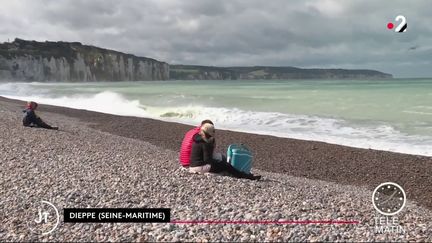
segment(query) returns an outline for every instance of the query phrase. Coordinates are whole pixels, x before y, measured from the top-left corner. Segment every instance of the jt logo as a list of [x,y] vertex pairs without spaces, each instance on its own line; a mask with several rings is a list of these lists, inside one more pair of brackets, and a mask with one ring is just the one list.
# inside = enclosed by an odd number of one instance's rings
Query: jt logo
[[39,224],[43,221],[45,223],[49,222],[48,221],[48,217],[49,213],[47,212],[43,212],[42,214],[42,210],[39,208],[38,210],[39,218],[34,220],[35,222]]
[[[27,225],[30,231],[34,233],[44,235],[49,234],[54,231],[57,227],[59,223],[59,214],[57,208],[51,203],[47,201],[41,201],[37,207],[31,207],[27,214],[28,216]],[[36,218],[34,217],[37,213]]]
[[[398,33],[405,32],[406,32],[407,28],[407,22],[405,16],[401,15],[398,15],[395,19],[396,23],[397,22],[401,21],[400,22],[394,30],[394,31]],[[390,21],[387,25],[387,28],[390,30],[394,28],[394,24],[391,22]]]

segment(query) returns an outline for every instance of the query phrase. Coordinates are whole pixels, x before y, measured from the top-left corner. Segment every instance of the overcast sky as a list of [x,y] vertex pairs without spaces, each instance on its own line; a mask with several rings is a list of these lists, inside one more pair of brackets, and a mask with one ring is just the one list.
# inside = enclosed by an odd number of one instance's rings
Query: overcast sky
[[[41,41],[49,40],[78,41],[83,43],[153,58],[173,64],[191,64],[229,66],[252,65],[293,66],[301,67],[374,69],[390,73],[398,77],[432,77],[432,1],[428,0],[407,1],[345,0],[300,0],[296,1],[280,0],[127,0],[0,0],[0,42],[12,40],[16,37]],[[407,18],[408,28],[405,33],[397,33],[386,28],[388,22],[392,22],[396,25],[395,17],[401,13]]]

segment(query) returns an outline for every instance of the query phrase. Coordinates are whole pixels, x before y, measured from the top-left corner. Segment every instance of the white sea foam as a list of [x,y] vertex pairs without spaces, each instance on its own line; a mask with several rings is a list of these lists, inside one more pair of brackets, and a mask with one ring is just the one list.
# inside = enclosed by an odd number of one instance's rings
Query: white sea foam
[[263,112],[240,110],[242,109],[197,106],[163,107],[146,106],[138,100],[129,100],[117,93],[107,91],[91,95],[75,95],[55,97],[35,92],[39,95],[31,95],[31,91],[25,85],[3,84],[0,87],[0,95],[11,98],[23,100],[32,100],[42,104],[48,104],[120,115],[144,117],[195,125],[204,119],[210,119],[214,121],[218,128],[252,133],[325,142],[361,148],[367,148],[413,154],[432,156],[432,138],[425,136],[416,136],[404,134],[388,124],[366,124],[361,125],[340,119],[301,115],[287,114],[275,112]]
[[402,112],[412,114],[427,115],[432,115],[432,112],[427,112],[415,111],[405,110]]
[[75,96],[52,98],[40,96],[26,96],[4,95],[5,97],[10,98],[22,100],[31,100],[41,104],[47,104],[72,108],[81,109],[125,116],[131,116],[146,117],[150,116],[147,114],[144,106],[142,106],[138,100],[127,100],[117,93],[106,91],[97,94],[89,97],[87,96],[81,96],[77,95]]
[[149,113],[154,116],[163,115],[165,119],[170,116],[168,120],[190,124],[197,124],[204,119],[213,119],[218,128],[253,133],[308,140],[319,141],[355,147],[390,151],[404,153],[432,156],[432,138],[428,137],[414,136],[407,135],[400,132],[393,127],[385,124],[356,125],[345,120],[312,116],[285,114],[273,112],[258,112],[235,109],[190,106],[188,107],[154,108],[148,108]]

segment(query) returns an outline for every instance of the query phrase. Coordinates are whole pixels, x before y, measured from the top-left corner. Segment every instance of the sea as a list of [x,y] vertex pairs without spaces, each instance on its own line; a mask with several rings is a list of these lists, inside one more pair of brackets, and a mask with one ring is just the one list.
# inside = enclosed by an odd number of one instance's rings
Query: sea
[[24,83],[10,82],[0,83],[0,96],[27,101],[32,100],[40,103],[88,110],[124,116],[146,117],[166,121],[197,125],[204,119],[212,119],[217,129],[221,129],[307,140],[319,141],[355,147],[389,151],[411,154],[432,156],[432,79],[391,79],[389,80],[215,80],[169,81],[107,82],[65,83],[61,82],[49,83]]

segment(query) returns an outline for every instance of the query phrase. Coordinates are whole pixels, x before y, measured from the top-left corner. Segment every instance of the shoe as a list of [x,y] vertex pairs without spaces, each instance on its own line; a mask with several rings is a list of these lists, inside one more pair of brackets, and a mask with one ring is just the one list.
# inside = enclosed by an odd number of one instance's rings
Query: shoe
[[259,180],[263,177],[262,176],[258,175],[255,176],[254,175],[252,180]]
[[247,174],[248,175],[244,177],[247,179],[254,180],[259,180],[263,177],[259,175]]

